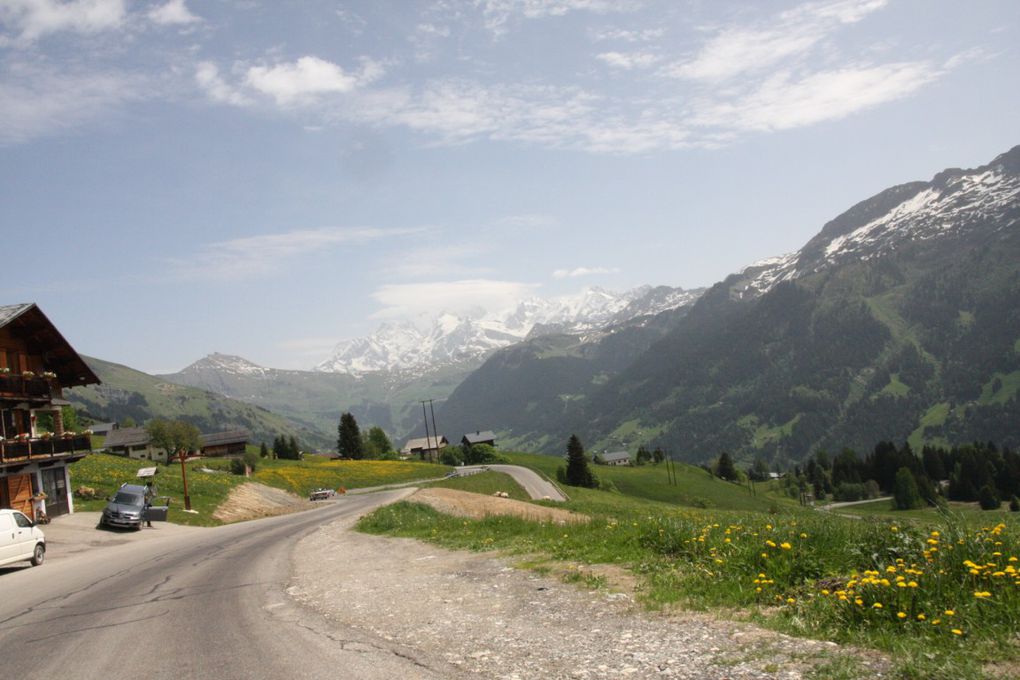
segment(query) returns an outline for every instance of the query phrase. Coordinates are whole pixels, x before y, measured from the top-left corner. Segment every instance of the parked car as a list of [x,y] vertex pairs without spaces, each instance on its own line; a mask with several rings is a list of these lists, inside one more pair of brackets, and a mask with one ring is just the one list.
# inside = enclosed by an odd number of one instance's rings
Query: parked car
[[310,501],[325,500],[334,497],[336,492],[332,489],[323,489],[319,488],[310,492],[309,499]]
[[28,560],[34,566],[41,565],[45,557],[45,536],[32,520],[19,511],[10,509],[0,509],[0,566]]
[[150,506],[145,497],[146,490],[144,486],[128,484],[124,483],[118,490],[105,507],[100,518],[100,526],[123,527],[140,529],[144,521],[165,521],[167,517],[168,506]]

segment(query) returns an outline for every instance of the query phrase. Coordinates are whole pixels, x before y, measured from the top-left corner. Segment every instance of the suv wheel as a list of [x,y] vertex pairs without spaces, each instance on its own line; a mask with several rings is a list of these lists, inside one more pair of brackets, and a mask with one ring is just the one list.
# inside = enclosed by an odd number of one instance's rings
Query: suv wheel
[[45,546],[41,543],[36,545],[31,560],[31,564],[34,566],[38,566],[42,564],[45,558]]

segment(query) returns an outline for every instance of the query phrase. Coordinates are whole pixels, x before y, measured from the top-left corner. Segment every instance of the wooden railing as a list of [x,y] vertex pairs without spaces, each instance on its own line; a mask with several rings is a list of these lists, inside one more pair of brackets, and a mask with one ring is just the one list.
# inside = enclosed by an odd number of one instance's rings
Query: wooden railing
[[18,374],[0,374],[0,395],[7,397],[20,398],[45,398],[50,396],[52,391],[50,380],[39,376],[28,377]]
[[60,457],[76,453],[91,451],[91,439],[88,434],[69,437],[51,437],[47,439],[41,438],[21,440],[0,440],[0,463],[41,459]]

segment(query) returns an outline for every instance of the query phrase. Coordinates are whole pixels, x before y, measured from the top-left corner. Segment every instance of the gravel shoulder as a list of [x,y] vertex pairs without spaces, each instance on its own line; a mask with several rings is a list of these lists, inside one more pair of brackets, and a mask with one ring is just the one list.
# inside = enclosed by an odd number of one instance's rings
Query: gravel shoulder
[[[470,676],[513,679],[548,678],[800,678],[837,657],[854,654],[831,643],[792,638],[744,624],[718,620],[703,614],[664,615],[642,611],[627,594],[587,590],[535,572],[515,568],[510,560],[496,555],[449,551],[414,540],[372,536],[352,531],[353,519],[327,524],[299,541],[287,594],[333,621],[442,659]],[[861,674],[883,678],[887,665],[871,654],[857,660]]]

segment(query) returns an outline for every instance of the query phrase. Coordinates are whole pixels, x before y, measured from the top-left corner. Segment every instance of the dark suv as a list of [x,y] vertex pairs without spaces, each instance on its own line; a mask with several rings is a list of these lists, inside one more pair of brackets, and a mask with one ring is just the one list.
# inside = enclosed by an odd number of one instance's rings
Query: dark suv
[[146,490],[144,486],[137,485],[123,484],[109,501],[102,513],[99,526],[126,527],[140,529],[143,521],[166,520],[167,506],[150,506],[145,497]]

